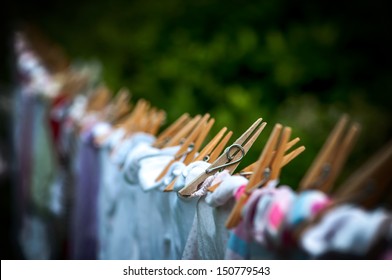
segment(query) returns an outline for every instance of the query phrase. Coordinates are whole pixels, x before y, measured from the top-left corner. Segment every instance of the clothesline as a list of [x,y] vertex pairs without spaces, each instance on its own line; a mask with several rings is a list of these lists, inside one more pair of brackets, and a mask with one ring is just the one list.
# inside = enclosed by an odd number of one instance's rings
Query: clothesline
[[[255,121],[256,135],[249,146],[228,145],[231,134],[224,129],[208,143],[202,146],[214,121],[209,115],[191,117],[184,114],[164,132],[158,133],[165,114],[142,99],[131,109],[129,105],[129,95],[125,90],[112,101],[108,90],[94,87],[88,82],[89,76],[84,73],[80,79],[58,79],[47,72],[31,49],[21,47],[18,54],[18,63],[21,77],[18,105],[20,110],[17,132],[20,180],[18,186],[20,225],[20,242],[26,258],[120,259],[286,259],[327,258],[391,258],[392,244],[392,217],[389,211],[390,205],[366,210],[346,199],[336,206],[338,199],[329,192],[356,138],[358,127],[355,123],[348,129],[347,138],[342,134],[348,119],[342,117],[309,172],[313,174],[297,194],[290,186],[279,185],[279,170],[305,150],[300,147],[290,153],[286,152],[298,143],[299,139],[290,140],[291,128],[276,125],[258,161],[242,173],[234,174],[237,158],[242,159],[264,128],[261,121]],[[328,160],[336,169],[320,182],[319,174],[326,173],[322,163]],[[211,175],[208,171],[221,157],[231,164],[216,169]],[[384,149],[385,158],[380,166],[390,166],[391,149]],[[188,195],[189,189],[202,175],[203,179]],[[391,179],[389,174],[381,184],[390,185]]]

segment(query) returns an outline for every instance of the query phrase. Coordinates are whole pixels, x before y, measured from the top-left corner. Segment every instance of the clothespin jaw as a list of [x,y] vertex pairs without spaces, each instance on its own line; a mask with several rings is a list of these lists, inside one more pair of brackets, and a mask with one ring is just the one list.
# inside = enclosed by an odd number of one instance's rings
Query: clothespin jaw
[[343,115],[338,122],[328,138],[306,174],[299,185],[301,190],[316,188],[324,192],[328,193],[331,189],[357,139],[360,129],[360,125],[356,123],[352,124],[348,129],[348,133],[346,127],[349,120],[348,115]]
[[[240,162],[234,164],[234,163],[224,169],[226,170],[231,174],[233,174],[235,170],[238,166]],[[264,129],[267,124],[266,122],[265,122],[260,125],[259,130],[261,132],[257,133],[260,134]],[[253,145],[253,143],[249,143],[248,141],[248,143],[244,145],[244,149],[245,148],[249,150],[251,145]],[[249,149],[248,147],[249,145]]]
[[391,141],[376,153],[345,181],[333,196],[334,198],[335,204],[350,203],[360,204],[364,207],[369,208],[375,207],[380,200],[382,200],[392,182],[392,176],[391,172],[392,164],[392,141]]
[[221,170],[235,164],[237,167],[239,163],[249,150],[263,129],[264,129],[265,125],[260,118],[239,138],[230,146],[226,150],[205,172],[196,178],[188,185],[179,191],[179,194],[183,196],[189,196],[196,191],[201,183],[210,176]]
[[288,164],[295,158],[304,151],[305,151],[305,146],[301,146],[299,147],[290,153],[284,156],[281,167],[282,168]]

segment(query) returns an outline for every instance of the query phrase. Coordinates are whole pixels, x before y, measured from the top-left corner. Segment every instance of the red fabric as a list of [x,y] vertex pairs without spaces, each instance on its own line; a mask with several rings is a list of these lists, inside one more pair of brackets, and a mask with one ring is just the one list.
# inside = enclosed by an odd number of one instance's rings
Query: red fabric
[[[58,144],[61,129],[61,125],[62,121],[60,118],[56,118],[56,114],[51,113],[49,119],[51,131],[54,142],[57,148]],[[54,98],[51,105],[51,110],[49,111],[53,112],[57,110],[63,106],[68,100],[68,99],[66,95],[61,95],[61,93],[58,97]]]

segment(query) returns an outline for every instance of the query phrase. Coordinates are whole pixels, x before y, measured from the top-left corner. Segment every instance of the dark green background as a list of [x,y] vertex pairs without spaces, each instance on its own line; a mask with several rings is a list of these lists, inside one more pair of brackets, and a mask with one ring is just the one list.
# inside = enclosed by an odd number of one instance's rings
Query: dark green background
[[392,48],[390,31],[391,17],[383,1],[253,1],[187,1],[173,0],[159,1],[147,0],[141,1],[115,0],[109,1],[69,1],[48,1],[12,2],[12,19],[22,19],[35,23],[52,39],[62,45],[71,58],[85,60],[97,59],[103,63],[104,79],[114,92],[123,86],[130,88],[135,99],[142,97],[167,111],[169,123],[185,111],[195,114],[208,112],[217,120],[214,131],[225,125],[238,136],[258,117],[263,117],[269,124],[245,162],[249,163],[257,158],[274,124],[278,122],[293,127],[293,136],[300,136],[307,150],[282,173],[282,181],[296,186],[340,115],[345,111],[363,126],[360,139],[344,171],[343,178],[391,137],[391,62],[390,55]]

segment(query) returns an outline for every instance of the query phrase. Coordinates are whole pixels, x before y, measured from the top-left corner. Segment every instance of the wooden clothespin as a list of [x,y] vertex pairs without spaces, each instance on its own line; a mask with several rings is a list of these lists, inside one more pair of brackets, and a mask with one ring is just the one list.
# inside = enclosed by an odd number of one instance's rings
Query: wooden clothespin
[[276,124],[259,158],[252,168],[253,172],[246,187],[244,192],[236,203],[227,220],[226,227],[230,229],[238,225],[241,219],[241,211],[254,189],[265,186],[269,181],[278,179],[281,171],[282,167],[293,159],[306,149],[302,146],[285,156],[284,154],[298,142],[300,138],[296,138],[289,142],[289,140],[291,133],[291,127],[285,127],[284,130],[281,124]]
[[377,206],[384,198],[385,194],[391,191],[392,177],[391,173],[392,161],[392,141],[391,141],[377,152],[348,178],[332,195],[332,202],[327,207],[322,210],[314,217],[312,219],[302,223],[295,232],[294,236],[298,240],[306,230],[318,223],[327,213],[336,207],[343,204],[355,204],[368,209],[371,209]]
[[165,176],[169,169],[172,164],[180,159],[185,156],[185,159],[188,154],[192,152],[195,146],[195,142],[198,136],[202,131],[206,123],[210,116],[209,114],[205,114],[198,123],[195,128],[188,137],[187,137],[182,145],[175,155],[173,159],[169,162],[158,176],[156,179],[156,182],[160,180]]
[[360,126],[357,122],[353,124],[348,128],[348,132],[345,132],[349,120],[347,115],[343,115],[338,122],[333,130],[330,134],[327,140],[299,185],[301,190],[316,188],[326,193],[330,192],[332,187],[356,141],[360,130]]
[[202,118],[201,115],[197,115],[191,120],[174,135],[162,148],[176,146],[181,144],[182,140],[183,142],[185,138],[189,136],[193,129],[195,129],[195,128]]
[[233,133],[232,131],[229,131],[226,135],[212,151],[209,156],[208,162],[215,162],[222,153],[231,137],[232,137]]
[[[301,146],[289,154],[284,156],[283,161],[283,167],[286,165],[297,156],[305,150],[305,146]],[[237,174],[242,176],[249,177],[253,174],[253,171],[256,166],[258,162],[259,161],[255,161],[255,162],[249,165],[240,171],[240,172]],[[286,150],[284,151],[287,151],[300,141],[299,137],[292,139],[286,146]]]
[[141,113],[141,110],[143,110],[144,102],[142,99],[139,99],[133,107],[133,109],[128,116],[124,119],[122,123],[117,126],[121,128],[122,128],[127,132],[129,133],[132,127],[132,124],[140,113]]
[[67,70],[57,73],[54,75],[54,79],[60,82],[61,83],[61,87],[60,91],[62,95],[69,97],[73,97],[74,96],[86,87],[88,82],[88,78],[87,76],[77,72],[67,69]]
[[205,172],[196,178],[188,185],[179,191],[179,194],[183,196],[189,196],[196,191],[201,184],[210,176],[224,169],[230,169],[234,170],[239,164],[242,159],[247,153],[254,143],[263,129],[267,123],[262,123],[262,119],[260,118],[239,138],[230,146],[226,150],[222,155],[217,158],[217,160],[212,163],[209,168],[205,170]]
[[[131,109],[130,99],[131,97],[129,91],[126,89],[121,89],[114,99],[104,109],[104,114],[103,119],[110,123],[114,126],[120,125],[120,122]],[[110,134],[110,131],[104,135],[102,135],[96,139],[96,143],[99,145],[103,143],[107,138]]]
[[152,124],[154,117],[154,116],[158,111],[159,110],[155,107],[151,107],[149,106],[146,110],[141,119],[139,123],[139,128],[137,129],[141,132],[147,132],[150,128]]
[[150,104],[146,101],[142,99],[139,99],[137,103],[135,107],[135,108],[127,119],[124,123],[123,127],[127,133],[128,134],[135,133],[133,132],[141,131],[142,129],[141,124],[142,126],[143,119],[148,111],[150,107]]
[[156,139],[153,145],[154,147],[158,148],[162,148],[178,131],[187,124],[190,118],[188,113],[185,113],[182,115],[174,122],[162,132],[159,135]]
[[156,135],[161,126],[164,124],[166,117],[166,112],[163,110],[159,110],[155,112],[152,118],[150,125],[147,130],[147,133],[149,133],[152,135]]
[[[195,161],[202,161],[202,160],[206,161],[210,161],[210,158],[213,163],[216,159],[211,159],[211,156],[214,150],[223,136],[227,130],[226,126],[219,131],[209,143],[205,146],[194,160]],[[230,138],[232,134],[231,130],[222,142],[226,142],[222,145],[225,146]],[[221,149],[223,150],[224,147]]]
[[[156,117],[159,111],[160,111],[158,108],[154,107],[150,107],[148,111],[146,113],[143,120],[141,125],[142,127],[142,131],[147,133],[151,130],[154,125],[156,121]],[[161,125],[160,123],[159,125]]]
[[131,95],[128,89],[124,88],[122,88],[117,94],[114,99],[112,103],[108,109],[107,119],[109,122],[114,124],[124,116],[130,112],[131,108],[130,99],[131,99]]
[[[252,176],[253,180],[256,180],[257,178],[261,180],[263,172],[261,171],[262,167],[258,166],[260,165],[260,159],[258,159],[258,160],[251,164],[246,167],[237,174],[243,176],[248,176],[248,177]],[[305,146],[301,146],[287,155],[286,154],[283,158],[283,162],[281,168],[285,166],[287,164],[293,159],[305,150]],[[295,144],[299,142],[300,138],[298,137],[288,142],[284,151],[285,152],[292,148]],[[272,152],[271,150],[271,158],[273,158],[276,153],[277,152],[273,150]],[[256,168],[258,168],[260,173],[258,174],[253,175]],[[260,158],[264,158],[266,156],[261,154]],[[279,129],[279,123],[275,129]]]
[[87,104],[86,111],[89,112],[99,112],[110,102],[111,94],[111,93],[107,87],[103,86],[101,86],[93,92],[93,93],[89,98]]
[[[305,151],[305,147],[303,146],[301,146],[296,149],[283,157],[282,165],[281,168],[282,168],[292,161],[295,158],[304,151]],[[290,149],[297,143],[300,141],[300,138],[298,137],[294,139],[287,144],[286,151]]]
[[384,197],[391,185],[392,181],[392,141],[391,141],[376,153],[355,172],[338,188],[337,192],[333,195],[334,199],[334,204],[351,203],[359,204],[364,207],[369,208],[374,208]]
[[193,148],[191,152],[187,154],[183,162],[186,165],[190,164],[194,159],[196,154],[200,149],[202,145],[208,134],[215,122],[215,118],[211,118],[208,122],[203,125],[203,127],[199,133],[199,135],[198,135]]

